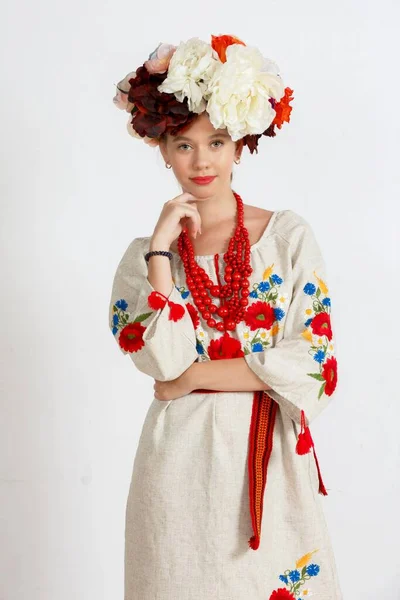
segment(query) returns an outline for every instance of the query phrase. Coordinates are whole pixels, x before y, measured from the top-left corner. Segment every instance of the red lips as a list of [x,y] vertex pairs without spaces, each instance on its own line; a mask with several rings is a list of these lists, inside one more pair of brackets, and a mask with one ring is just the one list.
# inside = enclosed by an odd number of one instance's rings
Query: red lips
[[215,179],[215,176],[209,176],[207,177],[199,177],[191,178],[193,182],[201,185],[210,183],[211,182]]

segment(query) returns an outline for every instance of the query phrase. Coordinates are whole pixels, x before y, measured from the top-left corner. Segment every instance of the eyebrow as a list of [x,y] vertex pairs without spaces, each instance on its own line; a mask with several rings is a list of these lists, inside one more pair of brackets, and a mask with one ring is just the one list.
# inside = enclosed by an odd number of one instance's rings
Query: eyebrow
[[[179,136],[174,137],[173,141],[174,143],[183,140],[192,141],[191,138],[184,136],[181,135]],[[216,133],[209,136],[209,140],[210,139],[217,137],[229,137],[229,134],[225,132],[221,132],[223,133]]]

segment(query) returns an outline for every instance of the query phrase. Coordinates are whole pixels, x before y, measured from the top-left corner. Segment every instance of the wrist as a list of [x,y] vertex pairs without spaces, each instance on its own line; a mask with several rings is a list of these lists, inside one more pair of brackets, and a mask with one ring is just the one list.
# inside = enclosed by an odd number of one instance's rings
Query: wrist
[[200,382],[199,371],[200,371],[199,367],[201,367],[201,363],[195,362],[185,371],[184,376],[186,379],[187,384],[191,391],[201,388]]
[[159,250],[168,251],[170,250],[170,243],[168,243],[165,239],[154,237],[150,238],[149,251]]

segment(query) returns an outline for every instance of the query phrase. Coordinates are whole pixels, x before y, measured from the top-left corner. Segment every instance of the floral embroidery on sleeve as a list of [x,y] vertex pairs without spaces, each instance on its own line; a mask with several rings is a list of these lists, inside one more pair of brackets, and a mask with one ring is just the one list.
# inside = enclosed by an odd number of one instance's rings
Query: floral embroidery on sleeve
[[118,342],[121,348],[127,352],[136,352],[145,346],[143,336],[146,329],[141,323],[146,320],[157,311],[164,308],[167,303],[169,307],[169,320],[178,321],[183,317],[185,309],[181,305],[168,300],[164,295],[156,291],[152,291],[147,298],[148,304],[153,310],[139,315],[130,321],[130,314],[127,310],[129,305],[124,298],[117,300],[113,305],[113,312],[112,321],[110,327],[115,336],[120,329]]
[[311,591],[308,586],[301,589],[306,583],[310,579],[317,576],[320,571],[320,566],[310,562],[312,555],[319,550],[314,550],[300,558],[296,564],[295,569],[286,569],[283,574],[279,575],[279,578],[287,587],[274,590],[270,596],[269,600],[300,600],[311,597]]
[[302,291],[312,299],[312,306],[306,309],[305,314],[306,320],[304,324],[306,328],[301,334],[305,340],[310,341],[310,346],[309,353],[313,358],[319,367],[318,372],[310,373],[306,374],[321,382],[318,397],[319,400],[324,392],[329,397],[334,392],[337,382],[337,362],[334,352],[333,336],[330,313],[331,313],[331,300],[328,294],[329,290],[325,282],[317,276],[314,270],[314,276],[318,283],[318,286],[311,282],[307,282]]
[[[244,330],[244,354],[248,354],[251,352],[261,352],[271,344],[271,338],[279,333],[279,323],[284,317],[286,313],[286,306],[288,294],[281,292],[280,287],[284,280],[277,274],[273,272],[273,263],[263,273],[262,281],[253,285],[253,289],[248,296],[251,298],[257,298],[258,300],[247,307],[244,317],[244,321],[248,328]],[[257,331],[251,338],[250,331]]]

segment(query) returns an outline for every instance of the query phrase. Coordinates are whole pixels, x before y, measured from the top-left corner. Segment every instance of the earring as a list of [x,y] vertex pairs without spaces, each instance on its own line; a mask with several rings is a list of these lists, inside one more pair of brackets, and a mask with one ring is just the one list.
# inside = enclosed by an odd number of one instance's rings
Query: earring
[[240,164],[240,156],[237,161],[235,159],[234,163],[235,161],[235,164]]
[[172,165],[167,163],[165,163],[165,167],[168,169],[171,169]]

